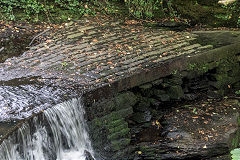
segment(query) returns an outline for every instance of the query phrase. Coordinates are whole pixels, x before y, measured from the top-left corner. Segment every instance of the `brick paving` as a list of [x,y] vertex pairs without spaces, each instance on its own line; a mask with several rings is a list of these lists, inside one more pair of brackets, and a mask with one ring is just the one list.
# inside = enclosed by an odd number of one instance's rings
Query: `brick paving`
[[186,32],[165,31],[161,29],[145,27],[138,25],[127,25],[117,22],[109,20],[108,22],[99,23],[99,21],[85,19],[72,24],[67,27],[49,35],[48,39],[43,43],[32,47],[20,57],[16,57],[9,59],[4,63],[0,65],[0,82],[17,78],[38,76],[42,79],[54,78],[54,82],[69,81],[85,88],[99,87],[118,80],[126,76],[130,76],[134,74],[161,64],[163,61],[183,55],[197,53],[206,50],[211,49],[211,46],[202,46],[199,44],[193,44],[192,41],[196,39],[197,35]]

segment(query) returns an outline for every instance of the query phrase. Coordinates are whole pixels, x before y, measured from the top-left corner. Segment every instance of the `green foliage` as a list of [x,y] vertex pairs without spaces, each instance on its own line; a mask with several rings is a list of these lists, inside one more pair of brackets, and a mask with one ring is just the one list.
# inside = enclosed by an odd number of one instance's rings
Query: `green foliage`
[[240,148],[237,148],[231,151],[231,156],[232,160],[239,160],[240,158]]
[[237,1],[228,5],[223,5],[219,4],[214,0],[209,1],[193,0],[123,0],[55,0],[0,0],[0,18],[8,20],[25,20],[37,22],[38,21],[61,22],[67,21],[69,19],[74,18],[76,19],[86,14],[90,15],[94,15],[96,11],[107,14],[122,15],[128,14],[138,19],[152,19],[167,18],[174,21],[180,17],[184,19],[189,19],[192,24],[199,23],[203,23],[208,24],[214,26],[240,26],[240,1]]
[[100,0],[92,0],[93,5],[98,8],[97,9],[97,10],[103,13],[108,14],[117,14],[119,13],[119,9],[121,6],[121,4],[119,0],[102,0],[104,1]]
[[[20,19],[24,17],[24,19],[38,22],[36,21],[42,20],[47,18],[50,21],[55,16],[56,18],[55,14],[60,14],[64,16],[60,18],[70,18],[68,17],[63,17],[65,16],[72,15],[76,15],[81,16],[85,14],[94,14],[94,11],[88,7],[89,0],[84,1],[74,0],[0,0],[0,13],[1,19],[12,20]],[[43,16],[41,20],[40,16]]]
[[147,0],[149,1],[141,0],[127,0],[125,1],[129,10],[129,12],[138,18],[152,18],[154,15],[154,10],[158,9],[159,4],[159,0]]
[[30,16],[32,14],[39,14],[42,9],[43,11],[43,7],[45,7],[36,0],[3,0],[0,2],[1,8],[1,12],[5,13],[7,16],[4,17],[4,18],[12,20],[15,20],[15,17],[14,10],[17,8],[23,9],[27,16]]
[[[163,17],[167,15],[171,17],[176,17],[176,12],[173,7],[173,0],[147,0],[149,1],[141,0],[125,0],[125,2],[129,11],[130,14],[138,18],[151,19],[155,17]],[[159,15],[160,14],[162,15]]]
[[[166,16],[166,14],[171,17],[176,17],[176,12],[173,8],[173,0],[134,0],[125,0],[126,5],[129,10],[129,13],[137,18],[150,19],[154,18],[155,17],[162,17]],[[160,14],[162,15],[159,15]]]
[[216,17],[223,20],[228,21],[229,21],[235,24],[239,27],[240,25],[240,2],[238,1],[235,2],[228,5],[221,5],[222,8],[225,9],[226,12],[223,14],[216,14],[215,17]]
[[240,90],[238,90],[234,92],[236,93],[234,94],[240,95]]

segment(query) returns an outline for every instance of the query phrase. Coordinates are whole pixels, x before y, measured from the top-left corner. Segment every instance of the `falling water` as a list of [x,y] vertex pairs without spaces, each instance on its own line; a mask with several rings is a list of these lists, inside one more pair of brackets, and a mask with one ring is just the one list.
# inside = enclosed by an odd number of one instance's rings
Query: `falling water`
[[73,99],[73,100],[57,105],[52,108],[47,110],[43,113],[46,118],[48,122],[49,126],[44,125],[44,122],[40,121],[38,117],[34,117],[33,122],[35,129],[33,135],[31,131],[32,130],[28,123],[24,123],[22,127],[18,129],[16,136],[11,136],[1,144],[0,149],[0,159],[3,160],[86,160],[86,153],[90,153],[94,157],[93,150],[88,136],[86,123],[84,119],[84,114],[85,112],[81,103],[80,99]]

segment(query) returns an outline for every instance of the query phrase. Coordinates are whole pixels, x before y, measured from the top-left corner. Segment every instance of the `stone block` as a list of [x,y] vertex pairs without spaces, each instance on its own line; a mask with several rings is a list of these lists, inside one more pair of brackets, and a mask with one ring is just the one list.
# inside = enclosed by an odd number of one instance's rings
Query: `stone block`
[[183,83],[182,78],[180,77],[174,77],[170,79],[165,83],[169,83],[171,85],[182,85]]
[[149,99],[145,97],[142,97],[138,104],[134,106],[134,110],[137,111],[143,112],[149,110],[150,105],[151,103]]
[[150,83],[146,83],[148,84],[144,84],[138,87],[142,90],[146,90],[152,88],[152,84]]
[[168,89],[167,93],[170,97],[172,99],[180,99],[184,97],[184,93],[181,86],[179,85],[175,85],[177,86],[172,86]]
[[157,86],[159,86],[162,82],[163,84],[163,79],[159,79],[154,81],[153,80],[152,85]]
[[127,136],[128,137],[130,130],[129,128],[125,128],[121,130],[122,131],[111,133],[113,134],[109,134],[107,137],[107,139],[111,141],[116,140],[121,138],[125,138]]
[[163,102],[170,101],[170,96],[167,94],[163,94],[161,95],[157,95],[158,99]]
[[164,90],[156,89],[152,90],[154,91],[154,95],[156,96],[164,94],[166,94],[166,91]]
[[152,116],[150,112],[151,111],[146,111],[144,112],[138,112],[134,113],[133,117],[132,118],[135,122],[139,123],[143,123],[148,122],[151,120]]
[[122,126],[120,125],[125,124],[125,122],[124,118],[119,119],[114,121],[111,121],[106,124],[105,123],[106,128],[111,129],[115,128],[117,126]]
[[119,150],[124,148],[130,144],[131,139],[129,138],[122,138],[124,139],[117,140],[110,142],[112,143],[112,147],[114,151],[119,151]]
[[128,92],[123,93],[118,95],[115,99],[116,109],[118,110],[129,107],[130,106],[134,106],[137,102],[137,98],[134,94],[134,93],[128,91]]
[[[118,122],[113,124],[115,124],[115,125],[109,125],[109,131],[111,133],[119,132],[124,129],[128,128],[128,123],[124,121],[121,121],[120,125]],[[113,127],[110,128],[110,126],[111,126]]]
[[153,95],[152,86],[154,86],[150,83],[149,83],[139,86],[141,93],[143,96],[150,97]]

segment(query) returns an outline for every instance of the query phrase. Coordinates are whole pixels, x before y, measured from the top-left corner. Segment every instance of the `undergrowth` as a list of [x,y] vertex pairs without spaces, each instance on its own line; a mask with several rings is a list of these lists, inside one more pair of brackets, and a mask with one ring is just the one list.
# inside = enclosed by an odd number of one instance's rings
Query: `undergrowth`
[[3,20],[22,20],[34,22],[42,21],[55,22],[63,22],[73,18],[78,19],[84,15],[95,15],[97,11],[106,14],[117,15],[121,15],[133,17],[140,20],[165,19],[175,20],[180,18],[187,19],[194,21],[198,23],[208,23],[213,22],[217,25],[223,23],[234,26],[240,26],[240,2],[238,1],[228,5],[221,5],[216,2],[218,1],[213,1],[206,3],[201,0],[0,0],[0,18]]
[[84,15],[85,14],[95,14],[95,10],[89,7],[92,0],[78,1],[80,0],[0,0],[0,18],[3,20],[26,20],[34,22],[42,21],[46,21],[46,20],[50,22],[53,21],[65,21],[70,18],[78,18]]

